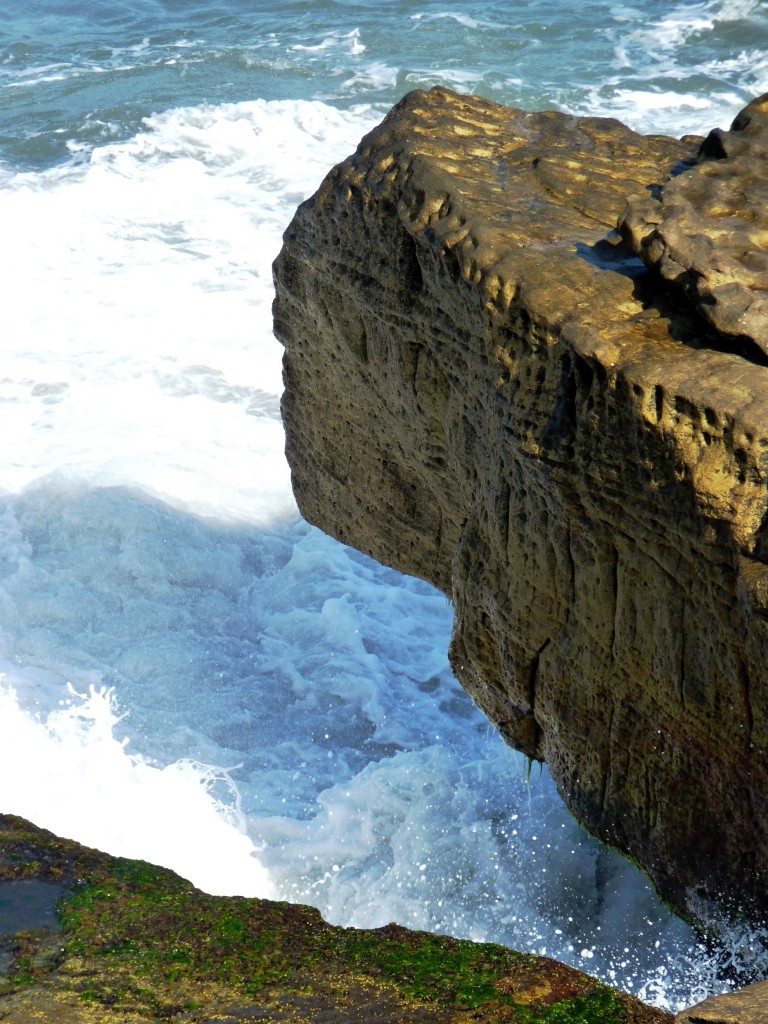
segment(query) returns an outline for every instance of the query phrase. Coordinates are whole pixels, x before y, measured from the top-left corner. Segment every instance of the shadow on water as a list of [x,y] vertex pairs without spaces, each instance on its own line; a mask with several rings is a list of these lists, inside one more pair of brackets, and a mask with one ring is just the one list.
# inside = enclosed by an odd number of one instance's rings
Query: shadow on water
[[56,900],[67,891],[66,887],[42,881],[38,879],[0,880],[0,938],[13,935],[20,931],[29,931],[41,928],[59,929],[60,925],[56,910]]
[[[4,500],[0,517],[0,597],[5,627],[0,635],[0,656],[9,666],[22,665],[54,693],[70,682],[79,693],[95,682],[114,687],[119,703],[131,711],[118,730],[140,746],[143,754],[167,763],[181,756],[240,764],[244,774],[262,774],[264,805],[309,814],[318,792],[374,759],[393,754],[404,745],[399,730],[382,725],[378,690],[403,682],[441,680],[435,703],[445,705],[462,693],[448,671],[446,655],[451,614],[442,596],[420,580],[405,578],[338,543],[297,518],[266,528],[222,523],[176,509],[137,490],[123,487],[86,488],[57,476]],[[309,758],[316,762],[312,777],[304,771],[289,779]],[[24,697],[11,666],[5,672]]]

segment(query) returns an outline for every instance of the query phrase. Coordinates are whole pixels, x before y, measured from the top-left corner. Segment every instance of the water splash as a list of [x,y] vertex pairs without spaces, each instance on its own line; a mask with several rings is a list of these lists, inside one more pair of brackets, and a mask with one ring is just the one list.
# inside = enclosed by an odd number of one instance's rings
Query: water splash
[[227,769],[182,759],[163,768],[127,751],[128,739],[117,740],[112,730],[126,716],[119,714],[113,689],[92,684],[86,693],[77,693],[72,686],[61,707],[43,717],[34,717],[20,709],[15,690],[0,676],[0,804],[5,812],[22,815],[63,836],[76,836],[80,842],[117,855],[146,860],[172,868],[209,893],[272,897],[276,891],[251,839],[244,832],[245,824],[236,787]]

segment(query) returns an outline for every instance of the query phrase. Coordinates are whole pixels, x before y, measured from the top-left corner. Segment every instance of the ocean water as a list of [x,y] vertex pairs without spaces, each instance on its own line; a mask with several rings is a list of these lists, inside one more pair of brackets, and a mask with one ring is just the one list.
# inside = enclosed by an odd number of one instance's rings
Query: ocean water
[[672,4],[554,1],[285,0],[280,6],[251,0],[29,0],[0,9],[0,269],[1,274],[0,465],[0,811],[17,813],[90,845],[168,865],[210,892],[273,896],[313,903],[333,922],[369,927],[392,922],[546,952],[673,1010],[765,970],[761,935],[726,933],[719,948],[708,948],[661,904],[633,865],[588,837],[565,812],[547,774],[505,746],[453,679],[446,660],[452,612],[446,597],[331,540],[301,520],[292,499],[279,412],[281,350],[271,333],[271,264],[294,208],[407,90],[441,84],[513,105],[620,117],[638,130],[681,134],[725,126],[751,97],[768,90],[768,4],[749,0]]

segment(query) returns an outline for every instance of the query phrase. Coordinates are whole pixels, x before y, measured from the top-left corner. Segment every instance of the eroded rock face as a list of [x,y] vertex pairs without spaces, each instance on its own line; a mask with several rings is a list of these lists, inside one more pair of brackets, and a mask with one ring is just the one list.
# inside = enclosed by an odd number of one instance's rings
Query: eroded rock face
[[768,94],[753,101],[737,116],[729,132],[713,129],[698,153],[698,166],[664,184],[659,197],[632,198],[620,224],[621,231],[631,248],[666,279],[674,283],[716,330],[742,344],[747,355],[761,354],[764,364],[768,353],[768,124]]
[[295,492],[303,515],[326,531],[405,572],[424,577],[451,595],[456,609],[450,657],[457,676],[511,744],[548,765],[568,806],[592,831],[640,861],[666,898],[689,917],[705,920],[715,904],[741,908],[754,919],[766,912],[768,857],[767,671],[768,555],[768,370],[742,357],[623,245],[615,228],[630,195],[655,194],[674,172],[693,166],[701,140],[639,136],[614,120],[525,113],[439,89],[407,96],[296,213],[275,266],[275,331],[285,346],[283,411]]

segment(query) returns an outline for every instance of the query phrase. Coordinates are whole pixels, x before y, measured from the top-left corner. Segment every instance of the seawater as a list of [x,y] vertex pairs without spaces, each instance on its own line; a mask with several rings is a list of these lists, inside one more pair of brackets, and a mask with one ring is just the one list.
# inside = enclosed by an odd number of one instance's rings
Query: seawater
[[441,84],[513,105],[620,117],[640,131],[701,132],[728,122],[751,97],[768,89],[768,10],[752,0],[680,4],[632,3],[289,0],[279,6],[243,0],[28,1],[21,11],[0,10],[0,209],[2,265],[0,423],[5,441],[0,466],[0,807],[102,849],[165,863],[210,892],[273,896],[314,903],[331,921],[360,926],[399,923],[546,952],[673,1010],[759,971],[759,936],[730,933],[713,953],[665,909],[633,866],[588,837],[565,812],[547,775],[505,746],[452,678],[446,656],[452,612],[446,597],[329,539],[300,519],[291,494],[279,413],[281,350],[271,334],[271,264],[295,207],[407,90]]

